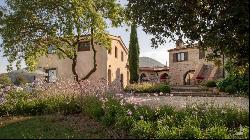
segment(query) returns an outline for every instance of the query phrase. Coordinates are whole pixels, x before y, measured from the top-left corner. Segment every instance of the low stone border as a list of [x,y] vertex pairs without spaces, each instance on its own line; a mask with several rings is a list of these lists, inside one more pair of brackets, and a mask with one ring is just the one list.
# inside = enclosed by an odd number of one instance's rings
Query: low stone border
[[145,96],[149,97],[154,96],[186,96],[201,97],[245,97],[244,95],[240,95],[234,94],[236,95],[230,95],[227,93],[221,92],[218,94],[208,94],[210,93],[201,95],[200,94],[198,95],[192,94],[194,95],[186,95],[182,94],[182,95],[179,94],[177,95],[169,93],[161,93],[163,92],[157,93],[140,93],[134,92],[132,93],[125,93],[126,95],[131,96],[142,96],[146,97]]

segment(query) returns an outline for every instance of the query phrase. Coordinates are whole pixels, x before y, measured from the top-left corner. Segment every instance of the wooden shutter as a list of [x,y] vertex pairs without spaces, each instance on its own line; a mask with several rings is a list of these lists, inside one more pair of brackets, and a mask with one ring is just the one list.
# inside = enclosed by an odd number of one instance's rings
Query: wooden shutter
[[199,59],[203,59],[205,56],[205,50],[199,49]]
[[184,61],[187,61],[188,59],[188,52],[184,52]]
[[177,53],[173,53],[173,62],[177,62]]

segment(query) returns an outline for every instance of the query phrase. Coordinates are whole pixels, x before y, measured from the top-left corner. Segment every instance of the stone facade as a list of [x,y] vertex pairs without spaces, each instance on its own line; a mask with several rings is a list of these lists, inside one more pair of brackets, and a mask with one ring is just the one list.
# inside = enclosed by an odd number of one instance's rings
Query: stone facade
[[210,80],[214,80],[219,78],[222,77],[222,69],[216,66],[215,66],[213,62],[206,61],[205,56],[210,52],[208,51],[203,51],[199,49],[197,45],[190,46],[184,45],[182,41],[177,41],[176,46],[176,48],[168,50],[169,54],[169,72],[171,76],[170,83],[173,85],[194,85],[198,84],[203,81]]
[[158,83],[163,82],[169,83],[170,82],[169,69],[168,67],[154,67],[156,68],[150,67],[140,67],[139,70],[139,82],[154,82]]
[[[120,36],[114,36],[110,35],[111,41],[111,50],[109,51],[103,47],[95,45],[96,52],[97,50],[96,56],[97,70],[91,75],[89,79],[94,80],[100,79],[104,79],[108,81],[107,84],[113,84],[117,82],[123,87],[125,87],[129,80],[129,74],[127,64],[128,54],[128,50],[122,40]],[[47,73],[51,72],[56,80],[60,79],[65,80],[73,80],[74,78],[72,71],[72,60],[67,58],[63,59],[59,59],[58,55],[49,54],[48,56],[44,56],[39,59],[38,68],[44,69],[44,72],[49,71]],[[94,62],[93,55],[94,53],[92,47],[89,48],[91,49],[82,51],[78,51],[78,56],[77,60],[76,71],[81,79],[83,77],[94,67],[93,60]]]

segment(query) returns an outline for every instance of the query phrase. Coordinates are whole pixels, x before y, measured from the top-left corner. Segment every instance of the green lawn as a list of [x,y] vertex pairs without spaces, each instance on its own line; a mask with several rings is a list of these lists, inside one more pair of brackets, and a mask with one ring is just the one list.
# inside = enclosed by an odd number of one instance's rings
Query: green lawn
[[52,115],[47,116],[41,116],[25,117],[21,116],[15,117],[6,117],[0,118],[0,139],[21,139],[25,138],[32,139],[59,139],[90,138],[119,138],[116,132],[112,131],[112,130],[105,127],[83,115],[74,116]]

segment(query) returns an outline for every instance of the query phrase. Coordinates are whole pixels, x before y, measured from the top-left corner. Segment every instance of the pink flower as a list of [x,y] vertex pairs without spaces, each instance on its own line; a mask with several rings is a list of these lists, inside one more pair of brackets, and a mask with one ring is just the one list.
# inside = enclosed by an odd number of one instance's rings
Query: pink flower
[[127,114],[130,116],[132,115],[132,111],[128,110]]

